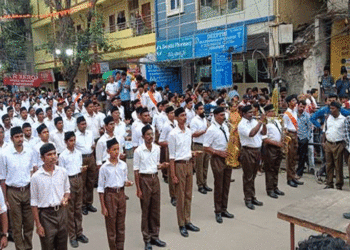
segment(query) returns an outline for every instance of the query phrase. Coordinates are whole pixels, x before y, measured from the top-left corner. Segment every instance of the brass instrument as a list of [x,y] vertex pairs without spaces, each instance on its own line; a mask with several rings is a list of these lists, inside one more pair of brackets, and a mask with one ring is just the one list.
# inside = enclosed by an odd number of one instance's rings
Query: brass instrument
[[289,150],[289,144],[292,139],[291,137],[287,135],[283,127],[284,127],[283,124],[284,126],[283,114],[280,114],[279,119],[280,125],[281,123],[282,131],[282,141],[283,145],[282,150],[283,157],[286,158],[287,155]]

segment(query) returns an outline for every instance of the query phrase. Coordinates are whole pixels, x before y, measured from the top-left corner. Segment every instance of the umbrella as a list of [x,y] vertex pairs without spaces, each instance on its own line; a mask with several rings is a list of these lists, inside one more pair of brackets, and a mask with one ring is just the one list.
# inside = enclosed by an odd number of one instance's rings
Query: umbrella
[[114,70],[106,72],[102,75],[102,77],[105,81],[106,80],[111,76],[115,76],[116,74]]

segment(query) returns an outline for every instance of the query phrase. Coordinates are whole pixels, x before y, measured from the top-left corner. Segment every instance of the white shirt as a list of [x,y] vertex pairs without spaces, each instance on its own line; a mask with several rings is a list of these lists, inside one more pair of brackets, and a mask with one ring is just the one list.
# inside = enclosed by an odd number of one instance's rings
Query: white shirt
[[125,138],[127,135],[126,129],[126,125],[123,121],[119,121],[118,125],[116,122],[115,125],[114,134],[116,138],[121,146],[122,147],[126,146],[125,145]]
[[[132,131],[132,141],[133,147],[137,147],[144,143],[144,139],[142,137],[142,128],[148,124],[144,124],[141,122],[137,124],[138,125],[134,127]],[[155,130],[154,126],[151,125],[154,134],[155,134]]]
[[[40,150],[41,146],[42,146],[46,143],[44,142],[43,142],[40,138],[33,148],[34,154],[34,165],[32,166],[37,166],[39,169],[44,163],[41,158]],[[55,146],[56,150],[57,149],[56,145],[54,144],[56,143],[50,142],[51,143]]]
[[45,122],[40,122],[38,121],[36,122],[32,125],[32,135],[37,138],[38,136],[37,128],[42,124]]
[[[117,92],[116,84],[115,82],[113,83],[107,83],[106,87],[105,92],[109,92],[109,94],[111,94],[115,95]],[[110,100],[111,99],[107,94],[107,100]]]
[[20,126],[22,129],[23,124],[26,123],[30,123],[28,124],[33,125],[33,120],[28,116],[26,120],[25,120],[21,117],[15,118],[13,119],[13,123],[12,123],[14,127],[16,126]]
[[30,107],[30,103],[28,99],[24,101],[22,99],[21,106],[21,107],[25,107],[27,110],[27,112]]
[[50,137],[49,141],[54,143],[56,146],[57,153],[60,154],[66,149],[66,144],[64,140],[65,135],[65,131],[59,132],[57,129],[50,133]]
[[0,192],[0,214],[2,214],[6,212],[7,212],[7,207],[4,199],[3,192]]
[[133,101],[136,99],[136,93],[134,93],[134,90],[138,90],[137,89],[136,81],[132,81],[130,85],[130,100]]
[[[107,160],[109,156],[107,152],[107,141],[112,139],[116,137],[114,135],[110,136],[106,133],[104,133],[97,142],[96,147],[96,164],[98,165],[102,165],[102,161],[103,162]],[[122,147],[118,140],[119,145],[119,146],[122,150]],[[119,140],[117,138],[115,139]]]
[[27,147],[23,147],[22,153],[17,152],[14,146],[8,146],[2,153],[2,158],[1,162],[4,169],[0,172],[7,174],[4,176],[0,176],[0,179],[5,179],[6,185],[16,187],[24,187],[30,183],[30,177],[34,164],[34,154],[32,150]]
[[[192,134],[193,134],[197,132],[204,131],[207,129],[207,120],[204,118],[202,118],[198,115],[196,115],[191,121],[190,126],[190,130],[191,128]],[[200,135],[202,136],[197,137],[193,137],[193,142],[203,144],[204,136],[204,134]]]
[[138,119],[137,116],[136,110],[132,112],[132,116],[131,114],[133,120],[136,121]]
[[100,123],[100,128],[104,127],[105,123],[104,125],[104,120],[106,117],[106,115],[105,114],[101,112],[94,113],[96,114],[96,120],[97,118],[99,125]]
[[37,137],[31,136],[30,140],[29,138],[28,140],[24,135],[24,140],[23,145],[28,147],[32,149],[33,149],[37,142],[38,142],[41,140]]
[[168,143],[169,151],[169,159],[180,160],[190,160],[192,157],[191,147],[192,141],[192,134],[190,129],[186,127],[185,126],[185,131],[183,131],[178,127],[180,126],[177,126],[170,132],[169,137]]
[[76,148],[84,155],[91,154],[93,151],[91,147],[94,145],[94,139],[91,131],[87,130],[86,130],[84,134],[81,131],[77,130],[76,133]]
[[[284,128],[288,130],[293,132],[297,132],[295,127],[293,123],[289,117],[287,116],[289,115],[284,114],[283,116],[284,124]],[[295,110],[291,110],[289,107],[287,110],[287,112],[291,113],[293,117],[294,117],[296,121],[298,120],[297,117],[297,112]]]
[[139,171],[139,173],[144,174],[153,174],[157,173],[158,169],[158,165],[160,161],[160,147],[152,142],[152,147],[151,151],[147,148],[145,144],[144,143],[141,145],[135,150],[134,155],[133,167],[134,171]]
[[50,120],[47,116],[44,120],[44,122],[47,127],[49,131],[50,132],[54,131],[56,128],[54,123],[54,119]]
[[75,131],[77,126],[76,118],[72,117],[71,118],[71,119],[66,118],[68,117],[64,117],[63,120],[63,129],[66,131]]
[[[204,147],[210,147],[216,150],[225,151],[227,148],[227,146],[229,138],[229,130],[226,124],[223,123],[222,125],[219,124],[215,121],[214,120],[204,135],[203,144]],[[224,132],[219,128],[221,128],[225,131],[226,135],[226,138]]]
[[189,125],[190,125],[191,121],[195,116],[196,115],[194,110],[192,109],[185,108],[187,109],[185,109],[186,115],[186,119],[187,117],[186,124]]
[[66,148],[60,155],[59,158],[59,166],[65,168],[67,172],[68,176],[73,176],[78,174],[81,173],[81,170],[83,162],[82,155],[80,151],[76,149],[75,148],[73,152]]
[[93,134],[94,139],[96,139],[100,137],[100,133],[99,132],[100,128],[101,128],[98,120],[95,113],[92,116],[87,113],[87,114],[84,115],[85,119],[86,119],[87,127],[86,129],[91,131]]
[[117,106],[118,109],[120,113],[120,118],[123,120],[125,120],[125,111],[124,106]]
[[261,133],[262,129],[263,126],[261,126],[257,134],[253,137],[249,137],[249,135],[252,129],[257,126],[258,122],[254,119],[250,120],[250,121],[243,117],[238,126],[238,130],[241,144],[241,146],[245,146],[253,148],[260,148],[262,145],[262,137]]
[[270,122],[266,125],[267,129],[267,134],[264,136],[262,136],[262,139],[269,139],[276,142],[281,142],[282,140],[282,135],[283,129],[279,121],[277,120],[273,120],[275,121],[268,121]]
[[8,129],[4,126],[3,125],[4,129],[4,141],[8,143],[11,141],[11,137],[10,133],[12,126]]
[[3,157],[2,155],[5,150],[6,153],[6,149],[10,146],[14,146],[13,145],[12,143],[8,143],[4,141],[3,145],[2,146],[1,148],[0,146],[0,179],[4,179],[6,175],[6,170],[3,163],[2,162],[2,157]]
[[[153,116],[157,111],[157,107],[155,103],[152,100],[149,95],[149,92],[146,92],[144,96],[145,100],[145,104],[149,111],[151,116],[153,117]],[[157,103],[162,99],[160,94],[157,91],[153,93],[153,96]]]
[[53,115],[53,119],[58,118],[56,117],[60,117],[65,118],[66,117],[66,113],[65,115],[64,111],[60,112],[57,110],[56,111]]
[[159,132],[161,131],[163,126],[168,119],[168,118],[165,112],[163,111],[160,113],[157,112],[153,117],[152,124],[152,125],[156,127]]
[[164,125],[160,134],[159,141],[160,142],[168,142],[170,133],[177,125],[178,124],[176,120],[175,119],[173,124],[168,118]]
[[31,206],[35,206],[41,208],[54,207],[60,205],[66,193],[70,193],[70,186],[67,171],[61,167],[56,166],[52,174],[45,171],[44,168],[40,168],[37,172],[33,174],[31,182]]
[[127,178],[128,172],[127,164],[123,161],[119,160],[118,161],[117,165],[113,165],[108,159],[101,167],[99,171],[99,175],[97,192],[100,193],[104,193],[105,188],[109,187],[112,188],[119,188],[124,187],[125,182],[129,179]]
[[334,118],[331,114],[326,121],[326,124],[324,128],[324,130],[327,141],[332,142],[336,142],[343,141],[345,138],[345,120],[346,118],[342,115],[341,114],[336,118]]

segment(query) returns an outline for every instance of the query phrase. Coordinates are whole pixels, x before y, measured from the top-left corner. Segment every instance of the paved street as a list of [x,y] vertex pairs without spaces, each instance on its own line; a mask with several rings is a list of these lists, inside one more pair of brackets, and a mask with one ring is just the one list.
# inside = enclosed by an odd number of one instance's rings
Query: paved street
[[[179,250],[189,250],[198,249],[205,250],[218,249],[223,250],[227,249],[242,250],[282,250],[289,249],[289,223],[277,219],[277,211],[281,208],[302,198],[312,195],[316,191],[324,187],[316,183],[312,175],[307,175],[302,179],[306,184],[296,189],[286,186],[286,178],[284,173],[280,174],[280,188],[287,195],[276,200],[268,197],[265,192],[265,176],[258,176],[256,180],[257,198],[265,203],[263,207],[257,207],[255,211],[248,210],[244,205],[242,183],[242,170],[234,170],[233,175],[236,180],[231,186],[228,211],[235,214],[234,220],[224,219],[223,225],[216,223],[213,210],[213,194],[201,195],[194,186],[192,209],[192,222],[202,229],[199,233],[190,233],[189,238],[183,238],[178,231],[175,208],[169,202],[167,185],[162,181],[161,224],[160,238],[168,243],[166,249]],[[125,249],[143,249],[143,243],[140,228],[140,205],[135,193],[135,186],[126,190],[130,198],[127,204],[126,233],[126,240]],[[90,238],[90,243],[85,245],[80,244],[79,249],[94,250],[103,250],[108,249],[104,220],[101,214],[97,193],[95,193],[95,204],[99,211],[84,217],[84,232]],[[296,238],[297,242],[317,233],[297,226],[296,231]],[[34,239],[34,249],[41,249],[38,237],[35,232]],[[211,169],[209,175],[209,186],[213,187],[213,179]],[[131,164],[129,160],[129,173],[132,178]],[[14,244],[10,243],[8,249],[15,249]],[[345,193],[349,190],[347,183]]]

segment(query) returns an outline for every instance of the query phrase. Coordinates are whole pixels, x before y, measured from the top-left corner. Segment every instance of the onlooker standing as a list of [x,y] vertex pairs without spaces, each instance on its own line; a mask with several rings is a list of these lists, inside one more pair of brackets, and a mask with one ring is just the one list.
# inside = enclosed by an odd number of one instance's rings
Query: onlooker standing
[[340,112],[341,105],[337,102],[331,102],[330,107],[331,113],[325,123],[323,140],[322,140],[325,151],[326,162],[327,166],[327,175],[326,188],[334,188],[334,183],[333,179],[334,175],[334,170],[336,175],[336,188],[341,190],[344,183],[343,176],[343,151],[345,146],[344,143],[345,138],[344,134],[345,118]]
[[331,92],[332,94],[335,86],[334,82],[334,78],[330,75],[330,68],[329,66],[325,66],[324,69],[324,73],[321,77],[320,81],[319,82],[320,86],[322,93],[321,91],[322,96],[322,100],[325,101],[326,98]]
[[111,101],[116,95],[117,93],[116,84],[113,76],[110,76],[108,80],[109,81],[106,86],[105,91],[105,92],[107,96],[107,104],[106,111],[108,111],[110,110],[112,106]]
[[124,106],[125,110],[125,118],[126,120],[130,120],[131,119],[130,104],[130,87],[131,83],[129,79],[127,79],[127,74],[124,72],[121,73],[121,78],[117,86],[117,95],[119,95],[123,106]]
[[345,66],[342,66],[341,69],[341,76],[336,82],[337,94],[340,96],[348,95],[350,92],[350,82],[347,75],[347,70]]

